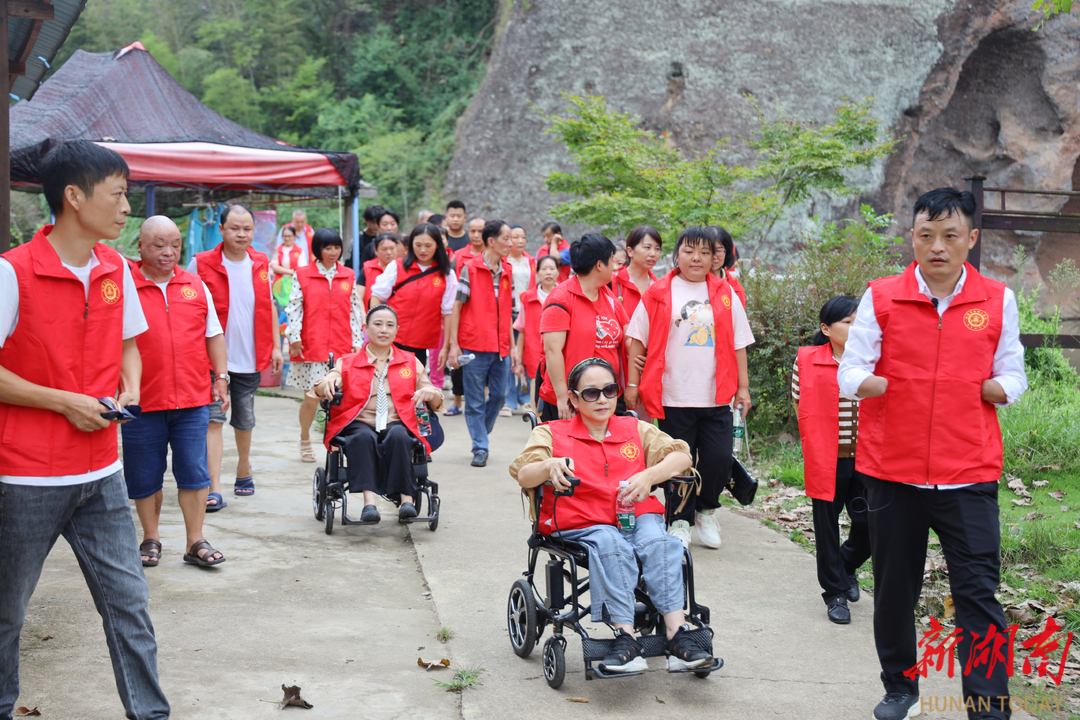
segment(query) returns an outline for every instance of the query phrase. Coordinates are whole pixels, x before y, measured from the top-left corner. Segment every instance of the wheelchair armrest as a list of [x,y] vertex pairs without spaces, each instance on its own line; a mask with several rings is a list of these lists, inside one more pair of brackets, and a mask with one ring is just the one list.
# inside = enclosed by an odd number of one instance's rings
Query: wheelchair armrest
[[670,478],[667,482],[670,482],[674,484],[686,484],[695,482],[696,478],[692,475],[677,475]]
[[339,391],[334,394],[332,401],[324,399],[320,401],[320,407],[329,414],[330,406],[340,406],[343,399],[343,393]]
[[523,421],[530,424],[531,428],[535,428],[539,423],[537,415],[531,411],[523,413]]
[[[564,491],[553,489],[553,495],[557,497],[568,497],[573,496],[575,488],[581,485],[581,479],[574,477],[565,477],[564,479],[572,486]],[[542,484],[546,486],[554,487],[550,481],[547,481]]]

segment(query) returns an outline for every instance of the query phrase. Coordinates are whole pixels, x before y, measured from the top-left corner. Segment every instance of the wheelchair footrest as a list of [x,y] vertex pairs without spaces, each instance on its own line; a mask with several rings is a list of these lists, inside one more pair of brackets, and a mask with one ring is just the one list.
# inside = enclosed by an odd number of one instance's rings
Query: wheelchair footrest
[[380,521],[372,521],[352,520],[347,514],[342,516],[342,525],[371,525],[378,524]]
[[688,668],[677,670],[668,670],[669,673],[710,673],[718,670],[722,668],[724,664],[723,658],[714,658],[714,662],[710,665],[697,668]]
[[603,679],[611,679],[636,676],[645,674],[642,672],[610,672],[606,673],[597,666],[593,666],[590,670],[594,676]]
[[419,516],[407,519],[399,522],[403,522],[407,524],[416,523],[424,523],[429,522],[437,518],[436,514],[429,516]]
[[[600,661],[609,654],[615,639],[599,639],[582,637],[584,659],[593,662]],[[643,647],[642,656],[647,658],[654,657],[663,657],[667,655],[666,648],[666,635],[653,634],[651,635],[643,635],[639,639]],[[689,632],[708,652],[712,653],[712,633],[706,628],[695,628]]]

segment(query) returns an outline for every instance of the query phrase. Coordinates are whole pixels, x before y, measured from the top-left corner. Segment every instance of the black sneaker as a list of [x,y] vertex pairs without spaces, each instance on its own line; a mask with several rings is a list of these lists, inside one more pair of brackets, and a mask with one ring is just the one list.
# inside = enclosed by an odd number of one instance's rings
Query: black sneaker
[[921,714],[920,700],[918,695],[895,692],[886,694],[882,701],[876,707],[873,714],[874,720],[905,720]]
[[381,519],[380,513],[375,505],[365,505],[361,514],[361,522],[379,523]]
[[692,669],[712,664],[714,659],[710,653],[704,649],[695,637],[690,632],[691,626],[687,624],[681,627],[672,638],[666,642],[666,649],[668,654],[667,667],[668,671]]
[[475,452],[471,464],[474,467],[485,467],[488,457],[488,452],[483,450]]
[[599,667],[604,672],[624,673],[629,672],[639,672],[647,669],[647,661],[641,654],[642,647],[640,641],[624,630],[620,630],[608,655],[600,662]]
[[850,615],[850,611],[847,605],[847,599],[843,596],[839,596],[834,598],[827,603],[827,616],[830,621],[837,624],[849,624],[851,619]]
[[860,598],[860,589],[856,575],[848,575],[849,588],[846,594],[847,599],[851,602],[857,602]]
[[399,522],[403,522],[409,519],[417,517],[418,514],[414,504],[410,502],[403,502],[399,509]]

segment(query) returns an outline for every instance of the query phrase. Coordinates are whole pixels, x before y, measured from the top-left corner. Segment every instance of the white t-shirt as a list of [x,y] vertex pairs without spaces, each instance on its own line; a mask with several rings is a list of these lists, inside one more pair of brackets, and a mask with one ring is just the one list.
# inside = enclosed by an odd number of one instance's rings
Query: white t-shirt
[[[256,352],[254,332],[254,303],[253,264],[249,255],[238,262],[230,260],[222,255],[222,264],[227,273],[229,285],[229,309],[227,323],[224,330],[227,353],[227,368],[229,372],[244,373],[256,373],[260,370],[256,365]],[[192,258],[187,271],[197,274],[197,258]],[[272,296],[272,285],[267,281],[267,292]]]
[[[675,275],[671,280],[672,311],[665,357],[665,367],[662,380],[662,405],[669,407],[715,407],[716,383],[715,331],[713,311],[709,301],[707,282],[693,283]],[[753,343],[754,339],[743,307],[737,295],[731,292],[734,349],[742,349]],[[649,320],[644,303],[639,303],[628,326],[627,335],[648,346]]]
[[[19,287],[16,273],[9,261],[0,256],[0,348],[15,331],[19,317]],[[123,261],[123,322],[122,337],[126,340],[145,332],[148,328],[128,264]],[[106,477],[122,469],[121,463],[118,459],[106,467],[82,474],[47,477],[35,477],[0,475],[0,483],[43,486],[61,486],[87,483]],[[93,252],[89,262],[84,268],[61,264],[84,284],[84,297],[88,297],[90,276],[93,268],[101,263]]]
[[531,264],[529,258],[523,255],[517,260],[509,256],[506,258],[512,268],[513,304],[513,312],[519,313],[521,309],[520,295],[528,290],[531,277]]
[[[213,301],[212,296],[207,286],[203,283],[208,305],[208,311],[206,319],[206,326],[205,337],[208,338],[223,334]],[[154,283],[160,288],[163,293],[166,306],[167,309],[169,305],[167,290],[169,281],[162,283]]]

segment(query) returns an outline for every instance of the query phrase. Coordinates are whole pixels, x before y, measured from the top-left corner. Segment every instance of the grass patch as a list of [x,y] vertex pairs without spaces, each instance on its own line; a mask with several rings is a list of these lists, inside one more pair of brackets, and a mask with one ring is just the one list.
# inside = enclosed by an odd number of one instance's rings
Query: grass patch
[[454,637],[455,633],[447,627],[441,627],[435,634],[436,639],[441,642],[446,643]]
[[453,678],[448,682],[441,681],[433,679],[436,684],[444,689],[448,692],[453,692],[460,693],[468,689],[474,688],[483,684],[480,679],[481,674],[484,672],[484,668],[478,667],[473,667],[469,668],[463,668],[455,671]]

